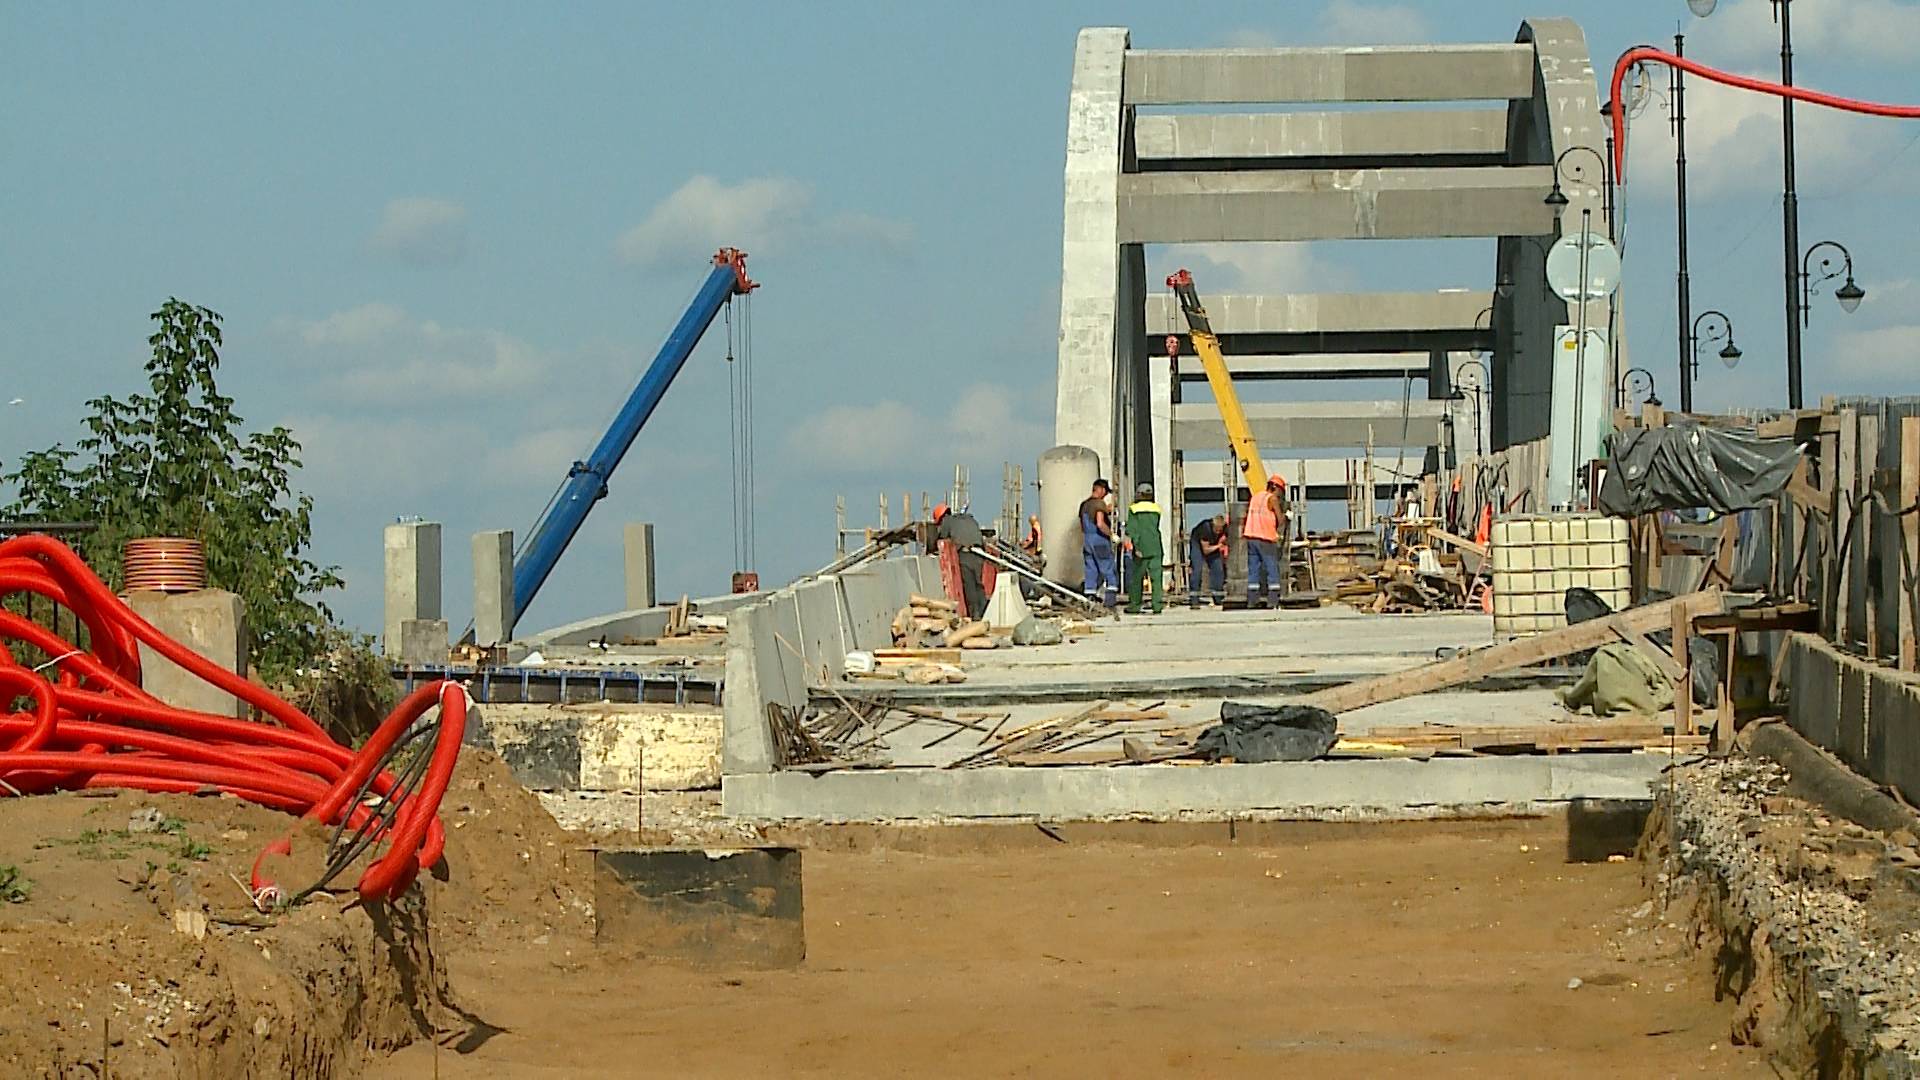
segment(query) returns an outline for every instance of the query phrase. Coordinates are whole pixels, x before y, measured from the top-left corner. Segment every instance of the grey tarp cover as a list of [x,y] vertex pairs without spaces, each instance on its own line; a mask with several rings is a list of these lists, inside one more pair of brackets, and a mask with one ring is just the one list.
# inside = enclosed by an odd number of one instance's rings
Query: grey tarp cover
[[1766,438],[1708,428],[1693,422],[1679,421],[1662,428],[1633,428],[1613,433],[1608,440],[1610,462],[1597,499],[1600,509],[1613,516],[1628,517],[1661,510],[1706,508],[1721,514],[1760,506],[1785,487],[1799,459],[1799,450],[1790,438]]
[[1337,741],[1337,719],[1331,712],[1314,706],[1253,704],[1222,702],[1220,722],[1206,729],[1196,741],[1195,750],[1202,757],[1213,762],[1227,758],[1244,763],[1309,760],[1323,756]]

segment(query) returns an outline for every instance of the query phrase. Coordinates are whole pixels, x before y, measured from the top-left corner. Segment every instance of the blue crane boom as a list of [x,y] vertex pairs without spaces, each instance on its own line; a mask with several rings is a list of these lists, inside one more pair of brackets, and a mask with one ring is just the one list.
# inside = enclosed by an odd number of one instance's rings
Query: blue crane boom
[[536,526],[513,569],[514,621],[518,622],[579,530],[594,504],[608,493],[608,481],[714,318],[735,295],[744,295],[758,286],[746,275],[745,253],[733,248],[723,248],[713,257],[713,268],[624,405],[585,461],[574,461],[560,492]]

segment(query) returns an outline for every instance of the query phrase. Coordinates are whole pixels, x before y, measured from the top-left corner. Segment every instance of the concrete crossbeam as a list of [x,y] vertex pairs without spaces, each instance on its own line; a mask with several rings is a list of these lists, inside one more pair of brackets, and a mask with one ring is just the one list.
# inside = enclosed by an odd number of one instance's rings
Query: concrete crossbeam
[[1122,175],[1118,188],[1119,243],[1182,243],[1514,236],[1548,233],[1554,229],[1553,211],[1544,201],[1553,183],[1551,166],[1531,166],[1297,170],[1293,171],[1157,172]]
[[[1430,354],[1422,352],[1391,352],[1383,353],[1272,355],[1227,355],[1228,371],[1235,380],[1400,378],[1409,375],[1420,378],[1428,377],[1431,365]],[[1181,356],[1179,363],[1180,378],[1186,382],[1203,382],[1207,377],[1198,357]]]
[[1242,103],[1503,100],[1527,98],[1534,92],[1533,50],[1525,45],[1489,44],[1185,50],[1129,50],[1125,59],[1124,101],[1131,105]]
[[1483,109],[1358,112],[1313,112],[1207,115],[1147,115],[1136,117],[1134,132],[1135,155],[1144,170],[1165,168],[1183,161],[1203,161],[1349,157],[1397,159],[1418,156],[1502,156],[1506,148],[1506,109]]
[[[1386,293],[1351,293],[1202,296],[1213,328],[1218,335],[1306,333],[1468,331],[1485,328],[1491,319],[1485,310],[1493,304],[1491,291],[1453,289],[1430,292]],[[1146,297],[1146,322],[1151,327],[1184,326],[1176,306],[1164,291]]]
[[[1378,447],[1423,448],[1439,444],[1441,421],[1447,410],[1445,401],[1413,400],[1404,411],[1400,402],[1307,402],[1245,405],[1244,410],[1256,441],[1262,449],[1357,447],[1371,443]],[[1213,450],[1227,445],[1225,429],[1216,407],[1210,403],[1175,405],[1173,410],[1172,435],[1175,450]]]
[[[1307,487],[1321,489],[1330,488],[1345,489],[1350,458],[1264,458],[1262,462],[1268,474],[1278,473],[1291,485],[1298,486],[1303,480]],[[1203,461],[1190,453],[1183,463],[1189,499],[1220,501],[1224,482],[1206,484],[1208,478],[1223,481],[1226,464],[1223,458]],[[1376,483],[1388,487],[1396,478],[1390,474],[1392,463],[1390,459],[1384,467],[1376,461]],[[1244,481],[1236,470],[1233,479],[1237,501],[1244,497]]]

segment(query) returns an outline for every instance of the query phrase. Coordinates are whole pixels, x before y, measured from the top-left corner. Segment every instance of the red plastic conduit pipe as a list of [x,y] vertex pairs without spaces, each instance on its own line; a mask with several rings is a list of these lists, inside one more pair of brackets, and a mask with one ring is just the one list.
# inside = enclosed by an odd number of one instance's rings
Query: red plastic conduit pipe
[[[74,552],[46,535],[31,535],[0,542],[0,595],[39,595],[71,610],[88,632],[88,651],[16,613],[0,611],[0,795],[22,795],[58,789],[107,787],[183,793],[219,791],[327,824],[355,828],[378,819],[380,805],[398,806],[384,829],[385,848],[362,873],[356,891],[367,901],[393,900],[443,855],[445,835],[437,814],[460,750],[467,710],[465,690],[448,680],[425,684],[401,702],[358,752],[335,742],[309,717],[270,692],[212,663],[162,634],[114,595]],[[140,684],[139,645],[144,645],[201,679],[239,699],[277,723],[262,723],[174,708],[145,693]],[[416,722],[437,704],[438,726],[425,773],[413,790],[404,791],[380,763]],[[28,645],[52,658],[38,668],[24,667],[8,644]],[[253,886],[257,896],[272,889],[256,863]],[[267,849],[284,853],[290,845],[282,838]],[[12,712],[21,700],[32,702],[29,712]]]
[[1610,88],[1610,114],[1614,137],[1614,174],[1619,184],[1625,185],[1626,126],[1622,92],[1626,72],[1634,65],[1643,62],[1661,63],[1721,84],[1857,113],[1901,119],[1920,119],[1920,106],[1876,103],[1728,73],[1649,46],[1639,46],[1624,52],[1614,66]]

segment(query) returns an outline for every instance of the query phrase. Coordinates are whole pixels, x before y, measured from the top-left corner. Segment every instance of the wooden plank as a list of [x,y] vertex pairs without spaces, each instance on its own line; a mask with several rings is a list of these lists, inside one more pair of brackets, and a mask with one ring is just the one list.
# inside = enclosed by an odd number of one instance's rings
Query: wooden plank
[[1621,640],[1632,645],[1654,662],[1671,681],[1678,682],[1684,678],[1686,673],[1682,665],[1666,650],[1661,648],[1640,631],[1622,627],[1617,632]]
[[1490,547],[1457,535],[1435,526],[1429,526],[1426,531],[1429,537],[1446,543],[1460,550],[1474,554],[1483,560],[1488,559]]
[[1877,515],[1870,499],[1873,478],[1877,470],[1880,439],[1880,416],[1876,413],[1864,413],[1857,420],[1856,470],[1853,490],[1858,506],[1853,527],[1854,534],[1848,556],[1848,642],[1865,644],[1866,656],[1876,657],[1874,620],[1877,614],[1877,604],[1868,571],[1870,553],[1876,538]]
[[1896,509],[1903,514],[1898,521],[1903,556],[1897,568],[1890,568],[1890,572],[1897,572],[1901,587],[1898,608],[1898,644],[1899,668],[1912,672],[1920,661],[1916,647],[1916,628],[1913,610],[1914,581],[1912,564],[1920,560],[1920,514],[1906,513],[1920,502],[1920,415],[1901,418],[1900,436],[1898,501]]
[[1832,497],[1831,526],[1828,533],[1832,546],[1828,551],[1825,579],[1827,596],[1823,609],[1822,632],[1831,643],[1844,644],[1850,625],[1849,559],[1840,546],[1846,539],[1853,514],[1849,497],[1857,484],[1858,418],[1856,410],[1842,409],[1831,479],[1822,478]]
[[1831,496],[1813,485],[1808,478],[1808,462],[1803,458],[1797,465],[1786,486],[1787,494],[1804,506],[1824,514],[1831,505]]
[[1629,609],[1606,617],[1498,645],[1404,671],[1352,682],[1304,696],[1297,702],[1339,713],[1445,688],[1514,669],[1554,659],[1612,642],[1622,627],[1642,632],[1665,625],[1677,619],[1676,612],[1719,611],[1723,598],[1716,588],[1651,605]]

